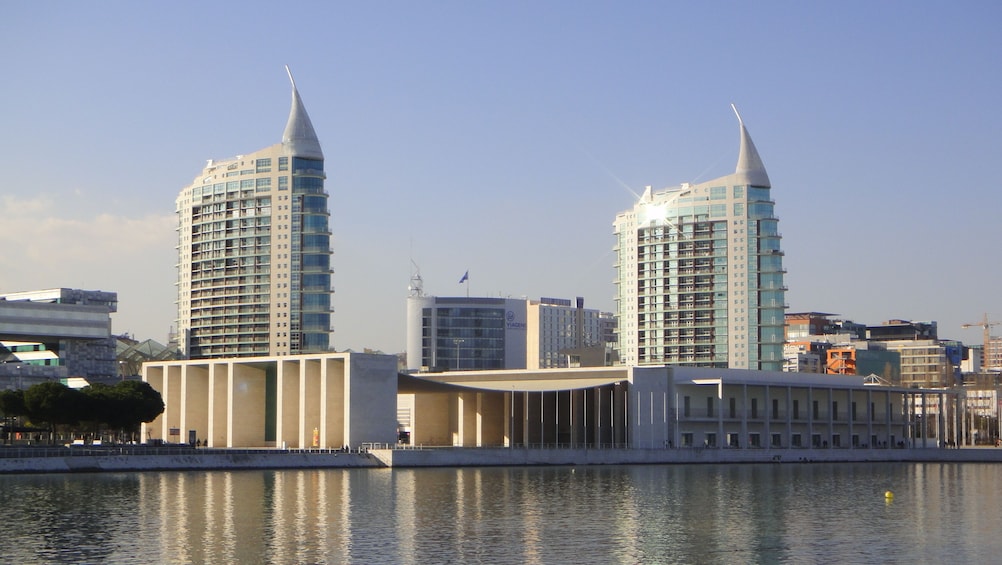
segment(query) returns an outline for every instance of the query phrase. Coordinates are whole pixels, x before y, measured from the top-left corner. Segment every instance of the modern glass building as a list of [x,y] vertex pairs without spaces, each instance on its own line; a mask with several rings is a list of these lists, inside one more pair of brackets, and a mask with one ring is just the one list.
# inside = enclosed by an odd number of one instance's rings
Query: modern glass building
[[413,371],[428,372],[498,369],[526,369],[527,300],[481,297],[452,297],[412,296],[408,298],[407,333],[407,368]]
[[633,208],[619,214],[614,222],[619,351],[621,362],[630,365],[667,364],[706,367],[781,370],[783,363],[785,291],[780,237],[768,175],[739,115],[740,149],[735,173],[696,185],[687,184],[655,192],[649,186]]
[[293,81],[291,113],[281,142],[258,152],[223,161],[210,160],[200,175],[181,191],[176,203],[178,222],[178,345],[189,359],[327,352],[331,347],[331,258],[328,195],[325,189],[324,155],[308,114]]

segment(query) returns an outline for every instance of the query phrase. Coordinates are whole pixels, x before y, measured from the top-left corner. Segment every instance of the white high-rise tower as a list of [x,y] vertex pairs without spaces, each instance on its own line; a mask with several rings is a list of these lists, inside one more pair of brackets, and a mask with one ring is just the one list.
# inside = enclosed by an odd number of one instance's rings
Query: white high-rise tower
[[178,343],[189,358],[277,355],[328,351],[331,347],[331,256],[328,197],[325,187],[324,157],[316,134],[293,80],[291,110],[281,143],[250,154],[222,161],[209,161],[200,175],[180,193],[175,204],[178,220]]
[[735,173],[696,185],[687,184],[658,191],[647,190],[632,209],[618,214],[614,226],[617,256],[616,269],[619,356],[624,364],[672,364],[692,366],[742,368],[780,371],[783,360],[785,290],[780,239],[769,178],[757,151],[739,115],[740,149]]

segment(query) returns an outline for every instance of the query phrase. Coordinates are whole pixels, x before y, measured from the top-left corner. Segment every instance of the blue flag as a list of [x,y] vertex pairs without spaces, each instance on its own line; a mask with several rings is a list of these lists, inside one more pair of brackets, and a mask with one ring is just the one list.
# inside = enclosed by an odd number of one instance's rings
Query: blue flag
[[459,281],[460,284],[467,281],[469,278],[469,276],[468,269],[464,274]]

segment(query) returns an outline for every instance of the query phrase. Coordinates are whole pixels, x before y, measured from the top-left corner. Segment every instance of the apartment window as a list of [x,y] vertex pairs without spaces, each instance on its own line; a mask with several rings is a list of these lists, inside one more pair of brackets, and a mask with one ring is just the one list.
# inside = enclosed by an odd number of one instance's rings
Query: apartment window
[[288,169],[288,157],[279,157],[278,162],[278,170],[281,171],[287,171]]

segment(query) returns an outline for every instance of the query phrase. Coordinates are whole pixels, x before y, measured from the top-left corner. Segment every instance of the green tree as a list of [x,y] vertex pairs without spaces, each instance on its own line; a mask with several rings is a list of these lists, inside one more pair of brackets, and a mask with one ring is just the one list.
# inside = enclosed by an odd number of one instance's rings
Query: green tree
[[24,391],[20,390],[4,390],[0,392],[0,414],[12,417],[23,416],[27,415],[24,403]]
[[[5,425],[9,426],[15,423],[15,418],[26,415],[24,404],[24,393],[20,390],[4,390],[0,392],[0,415],[2,415],[5,421]],[[5,436],[3,440],[9,443],[12,438],[12,432],[7,427]]]
[[116,396],[123,402],[122,409],[118,415],[118,420],[123,424],[122,428],[136,428],[142,423],[150,423],[164,412],[165,406],[161,394],[148,383],[143,381],[128,380],[119,382],[114,388]]
[[59,382],[52,381],[33,385],[24,392],[24,403],[28,418],[35,424],[48,424],[50,431],[50,440],[54,442],[54,434],[56,427],[62,425],[69,426],[76,425],[87,412],[88,398],[82,393]]

